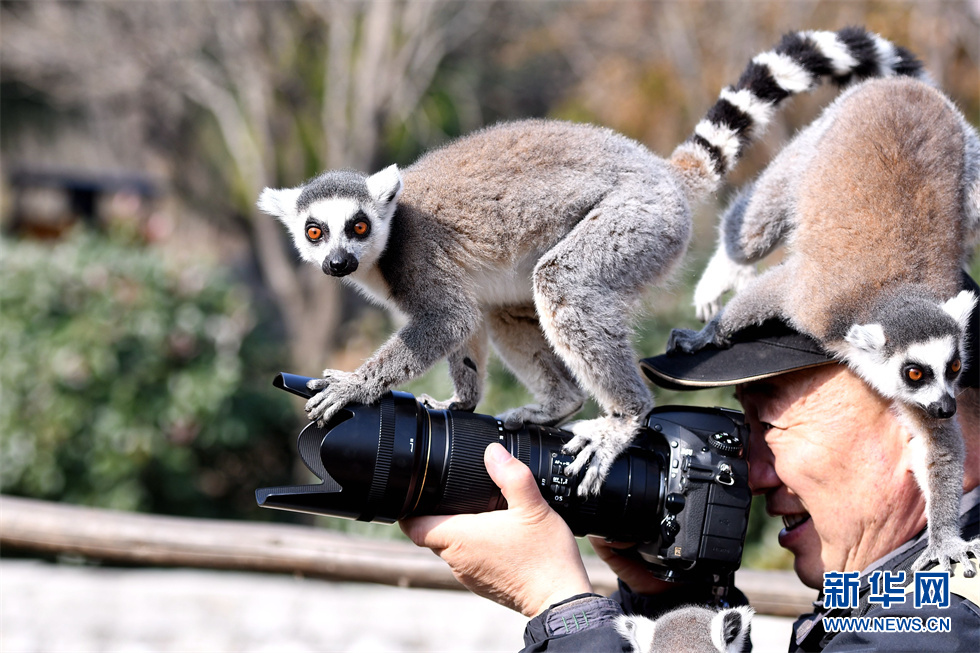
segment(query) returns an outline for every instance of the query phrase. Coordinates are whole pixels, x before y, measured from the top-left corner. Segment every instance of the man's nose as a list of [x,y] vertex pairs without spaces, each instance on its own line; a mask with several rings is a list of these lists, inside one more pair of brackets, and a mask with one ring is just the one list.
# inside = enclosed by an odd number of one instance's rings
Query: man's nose
[[769,490],[781,485],[781,481],[776,473],[774,456],[766,441],[760,425],[756,423],[751,425],[750,433],[746,450],[746,455],[749,468],[748,481],[750,488],[754,494],[764,494]]

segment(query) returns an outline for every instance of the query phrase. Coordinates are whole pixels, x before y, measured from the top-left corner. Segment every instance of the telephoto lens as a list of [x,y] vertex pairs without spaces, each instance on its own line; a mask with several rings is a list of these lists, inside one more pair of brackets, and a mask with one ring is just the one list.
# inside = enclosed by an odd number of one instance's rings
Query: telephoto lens
[[[666,564],[672,571],[700,568],[736,569],[740,561],[750,498],[742,449],[744,427],[739,413],[722,409],[665,407],[653,410],[636,440],[616,460],[598,493],[585,499],[577,495],[576,478],[565,475],[565,468],[574,458],[561,451],[572,435],[560,429],[529,424],[517,430],[508,430],[494,417],[469,412],[428,409],[408,392],[387,392],[376,404],[349,404],[322,427],[310,422],[299,435],[297,447],[301,459],[322,483],[258,489],[256,495],[259,506],[368,521],[389,523],[414,515],[476,513],[506,508],[506,501],[484,467],[484,450],[496,441],[530,468],[546,501],[561,515],[575,535],[599,535],[612,540],[641,543],[639,555],[654,566]],[[315,394],[305,386],[311,378],[280,373],[273,385],[307,398]]]

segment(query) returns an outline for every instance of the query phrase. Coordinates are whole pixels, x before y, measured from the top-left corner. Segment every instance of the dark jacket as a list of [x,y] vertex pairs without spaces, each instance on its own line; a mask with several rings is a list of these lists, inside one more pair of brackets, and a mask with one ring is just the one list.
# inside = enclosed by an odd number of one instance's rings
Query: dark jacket
[[[789,647],[789,652],[806,651],[850,652],[865,651],[967,651],[974,653],[980,652],[980,606],[952,591],[948,609],[930,606],[914,609],[911,591],[912,573],[906,574],[910,591],[904,603],[886,608],[868,599],[872,594],[868,579],[874,571],[907,571],[926,545],[926,536],[923,532],[862,572],[858,606],[849,610],[823,610],[822,601],[815,603],[815,612],[801,617],[794,625],[794,634]],[[608,598],[593,594],[578,595],[553,606],[528,622],[524,635],[525,651],[630,651],[629,644],[614,630],[613,621],[622,614],[635,614],[653,618],[677,606],[710,603],[710,588],[681,586],[671,592],[650,596],[636,595],[621,583],[620,590]],[[918,617],[923,624],[931,617],[949,618],[950,632],[826,632],[825,617],[874,617],[889,617],[888,624],[895,627],[903,617]],[[963,496],[961,522],[962,537],[969,540],[980,535],[980,487]],[[730,605],[745,605],[745,597],[734,587],[728,596]],[[979,575],[970,581],[975,588],[980,582]]]
[[[849,609],[824,609],[822,599],[814,604],[815,612],[800,617],[794,625],[794,634],[789,651],[917,651],[961,651],[973,653],[980,651],[980,606],[952,590],[949,596],[949,607],[944,608],[928,605],[916,609],[913,602],[914,580],[911,567],[927,544],[926,532],[922,531],[919,535],[881,559],[873,563],[860,574],[860,584],[857,607]],[[917,617],[924,626],[930,623],[944,627],[939,621],[928,622],[932,618],[949,618],[949,632],[827,632],[824,621],[829,617],[890,618],[888,622],[878,624],[886,630],[897,625],[895,620],[906,617]],[[906,594],[904,603],[886,608],[880,603],[869,600],[873,592],[868,580],[875,571],[906,572]],[[962,535],[967,541],[980,535],[980,487],[963,496],[960,526]],[[966,582],[966,586],[972,585],[974,596],[980,587],[980,575]],[[964,587],[961,575],[958,584]]]
[[[609,598],[594,594],[583,594],[553,606],[530,621],[524,631],[525,652],[539,651],[574,652],[632,651],[628,642],[619,636],[613,626],[614,619],[624,614],[640,615],[655,619],[661,614],[681,605],[709,605],[714,597],[710,586],[679,585],[676,589],[658,595],[640,595],[632,592],[628,586],[620,581],[620,589]],[[748,601],[742,593],[734,587],[728,590],[727,604],[731,606],[747,605]]]

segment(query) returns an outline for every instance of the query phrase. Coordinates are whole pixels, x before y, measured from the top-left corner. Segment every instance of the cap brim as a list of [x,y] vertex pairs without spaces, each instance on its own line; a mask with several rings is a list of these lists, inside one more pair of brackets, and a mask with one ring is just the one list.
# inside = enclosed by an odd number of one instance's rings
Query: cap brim
[[817,341],[795,331],[779,320],[770,320],[759,326],[748,328],[735,335],[731,347],[725,349],[709,346],[692,354],[670,353],[640,360],[641,368],[650,380],[662,387],[675,390],[689,390],[734,385],[762,379],[792,371],[833,363],[834,359],[824,352]]
[[[823,350],[818,341],[797,332],[780,320],[773,319],[758,326],[750,327],[734,334],[731,347],[725,349],[709,346],[692,354],[670,353],[640,360],[641,369],[651,381],[664,388],[675,390],[692,390],[735,385],[762,379],[793,371],[834,363],[835,359]],[[977,303],[967,331],[967,355],[961,380],[961,387],[977,387],[980,383],[980,364],[978,360],[978,324],[980,320],[980,302]],[[963,288],[980,295],[980,288],[970,276],[964,273]]]

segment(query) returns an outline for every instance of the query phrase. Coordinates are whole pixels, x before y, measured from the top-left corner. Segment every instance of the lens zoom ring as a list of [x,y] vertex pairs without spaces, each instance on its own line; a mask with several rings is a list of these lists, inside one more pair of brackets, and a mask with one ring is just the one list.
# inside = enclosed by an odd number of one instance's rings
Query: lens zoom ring
[[484,462],[484,451],[487,445],[496,440],[496,430],[490,430],[485,422],[463,415],[447,412],[450,427],[452,434],[447,475],[443,496],[437,507],[437,512],[445,514],[480,512],[487,510],[491,499],[499,495],[499,490],[487,474]]
[[395,421],[394,396],[388,393],[381,398],[380,405],[380,419],[378,448],[374,472],[370,489],[368,495],[367,512],[373,515],[380,503],[387,488],[393,450],[395,432],[394,425]]
[[516,451],[514,452],[514,456],[530,468],[531,467],[530,435],[525,429],[515,434],[514,441]]

